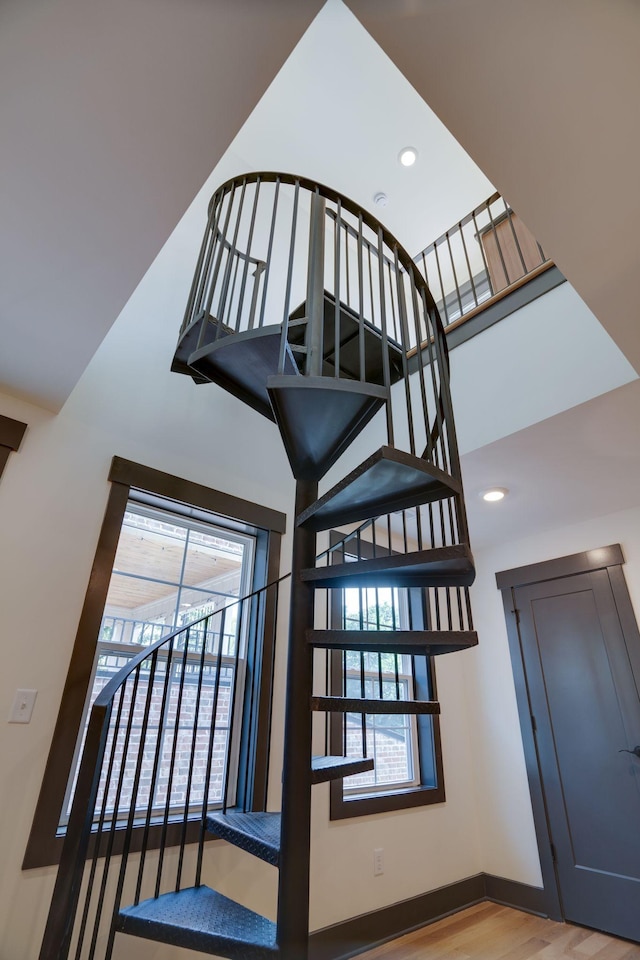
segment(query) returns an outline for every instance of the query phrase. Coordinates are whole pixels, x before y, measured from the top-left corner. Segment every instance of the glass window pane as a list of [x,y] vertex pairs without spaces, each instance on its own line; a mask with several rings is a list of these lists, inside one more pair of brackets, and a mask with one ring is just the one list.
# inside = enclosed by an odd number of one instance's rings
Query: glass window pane
[[244,552],[244,543],[226,538],[221,534],[212,535],[193,528],[189,535],[183,579],[183,584],[205,590],[209,589],[235,596],[239,596]]

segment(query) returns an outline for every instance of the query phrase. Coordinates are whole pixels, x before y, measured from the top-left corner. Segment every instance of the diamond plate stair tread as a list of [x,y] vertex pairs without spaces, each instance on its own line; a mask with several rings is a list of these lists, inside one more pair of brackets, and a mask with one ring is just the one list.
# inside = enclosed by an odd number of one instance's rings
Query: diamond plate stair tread
[[389,446],[383,446],[297,517],[297,524],[316,532],[345,524],[364,520],[446,498],[461,492],[461,484],[432,463]]
[[346,777],[374,770],[374,762],[372,758],[362,758],[335,756],[327,756],[312,757],[312,783],[316,784]]
[[227,841],[268,863],[277,866],[279,862],[281,813],[255,812],[246,812],[229,810],[225,813],[216,812],[209,815],[206,820],[207,829],[218,837]]
[[350,586],[412,586],[416,587],[437,586],[470,586],[476,576],[472,555],[468,545],[462,544],[376,558],[302,570],[301,578],[317,588],[338,588]]
[[160,896],[120,910],[116,920],[116,929],[123,933],[235,960],[271,960],[279,955],[276,939],[276,924],[204,885]]
[[385,631],[367,630],[307,630],[307,640],[312,646],[325,649],[348,650],[356,649],[367,652],[435,656],[470,648],[478,644],[477,631],[427,631],[389,630]]
[[374,699],[320,696],[311,698],[311,709],[318,712],[356,713],[372,715],[436,715],[440,713],[440,704],[436,701],[427,701],[386,699]]

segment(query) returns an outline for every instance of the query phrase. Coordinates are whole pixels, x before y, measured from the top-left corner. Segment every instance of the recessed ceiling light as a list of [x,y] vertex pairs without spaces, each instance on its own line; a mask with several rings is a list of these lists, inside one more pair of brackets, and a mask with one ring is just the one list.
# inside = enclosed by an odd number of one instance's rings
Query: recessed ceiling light
[[509,491],[505,488],[494,487],[484,491],[481,495],[483,499],[488,502],[497,502],[503,500]]
[[378,192],[373,198],[375,205],[383,208],[387,206],[389,202],[388,196],[382,192]]
[[409,167],[415,164],[418,156],[417,150],[414,148],[409,146],[404,148],[400,151],[398,159],[403,166]]

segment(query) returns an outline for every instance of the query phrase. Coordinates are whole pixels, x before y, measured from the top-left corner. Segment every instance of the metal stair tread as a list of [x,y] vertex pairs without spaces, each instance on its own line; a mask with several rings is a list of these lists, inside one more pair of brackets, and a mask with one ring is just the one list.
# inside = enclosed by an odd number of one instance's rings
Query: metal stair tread
[[311,697],[311,707],[312,711],[335,713],[356,713],[376,715],[436,715],[440,713],[440,704],[436,701],[402,700],[396,699],[376,699],[324,696]]
[[431,502],[461,493],[461,484],[435,465],[423,459],[390,446],[384,445],[297,517],[297,524],[316,532],[345,524],[364,520]]
[[213,812],[206,817],[206,826],[208,831],[268,863],[277,866],[279,862],[281,821],[281,813],[261,812],[247,812],[231,810],[224,812]]
[[317,648],[341,650],[357,650],[376,653],[382,653],[435,656],[471,648],[478,644],[478,636],[476,631],[402,630],[342,630],[338,629],[316,630],[311,629],[306,631],[307,642]]
[[437,586],[471,586],[475,577],[475,571],[472,554],[467,544],[433,548],[402,554],[393,554],[366,560],[359,560],[306,569],[301,572],[302,580],[310,583],[317,588],[338,588],[346,586],[412,586],[416,587]]
[[280,955],[276,940],[276,924],[206,886],[200,886],[166,894],[120,910],[116,918],[116,929],[123,933],[235,960],[270,960]]
[[374,770],[374,762],[373,758],[350,757],[328,755],[312,757],[312,783],[316,784],[346,777]]

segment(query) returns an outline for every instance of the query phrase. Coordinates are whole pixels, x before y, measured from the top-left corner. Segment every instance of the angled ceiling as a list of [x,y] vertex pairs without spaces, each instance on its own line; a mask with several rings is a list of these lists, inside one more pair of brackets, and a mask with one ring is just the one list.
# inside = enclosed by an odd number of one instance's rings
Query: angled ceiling
[[0,355],[0,389],[56,410],[62,404],[104,336],[182,214],[322,4],[322,0],[205,0],[111,0],[104,4],[72,0],[4,0],[0,5],[0,117],[2,140],[0,176],[0,322],[3,346]]

